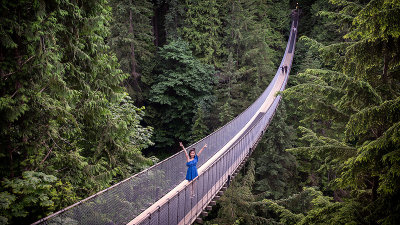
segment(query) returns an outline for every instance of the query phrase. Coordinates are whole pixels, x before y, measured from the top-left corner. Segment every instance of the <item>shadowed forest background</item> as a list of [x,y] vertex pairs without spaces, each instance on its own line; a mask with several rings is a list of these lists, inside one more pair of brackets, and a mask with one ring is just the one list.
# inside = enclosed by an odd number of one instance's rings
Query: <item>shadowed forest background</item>
[[[178,142],[190,145],[228,122],[250,105],[268,85],[278,68],[289,33],[291,11],[296,7],[296,1],[282,0],[148,0],[27,1],[1,1],[0,12],[0,175],[0,224],[29,224],[110,186],[179,151]],[[294,62],[287,89],[282,93],[283,99],[270,126],[247,164],[206,219],[206,224],[397,224],[400,219],[400,84],[400,2],[396,0],[349,1],[343,0],[298,0],[301,13]]]

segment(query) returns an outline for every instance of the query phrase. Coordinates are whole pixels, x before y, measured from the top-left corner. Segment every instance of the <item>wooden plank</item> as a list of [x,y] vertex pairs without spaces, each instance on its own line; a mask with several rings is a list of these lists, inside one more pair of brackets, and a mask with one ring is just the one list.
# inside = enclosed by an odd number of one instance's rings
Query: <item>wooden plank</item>
[[197,219],[196,217],[196,223],[201,224],[203,224],[203,222],[202,218],[198,217]]

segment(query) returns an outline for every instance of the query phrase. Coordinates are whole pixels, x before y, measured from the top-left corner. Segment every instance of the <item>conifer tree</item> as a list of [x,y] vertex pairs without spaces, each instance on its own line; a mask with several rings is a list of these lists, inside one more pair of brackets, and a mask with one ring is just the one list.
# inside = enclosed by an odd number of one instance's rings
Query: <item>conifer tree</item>
[[[303,132],[303,140],[307,142],[306,146],[290,150],[295,154],[299,154],[319,160],[318,171],[322,174],[321,178],[329,182],[323,183],[324,187],[334,191],[335,200],[348,199],[341,207],[339,215],[344,215],[354,205],[361,214],[354,218],[369,224],[373,223],[394,224],[399,218],[399,204],[398,173],[394,172],[399,162],[397,155],[399,147],[397,139],[399,135],[398,128],[399,118],[397,114],[400,89],[398,85],[398,47],[399,35],[398,18],[400,6],[397,2],[372,1],[362,4],[345,1],[331,1],[338,7],[333,11],[324,11],[319,14],[335,20],[339,28],[348,33],[343,37],[348,39],[338,43],[324,45],[310,39],[306,39],[319,49],[325,61],[325,65],[331,65],[334,70],[306,70],[302,76],[305,82],[287,90],[288,95],[299,100],[301,107],[306,113],[303,121],[313,126],[306,128],[301,128]],[[312,217],[312,221],[318,221],[319,217]],[[322,206],[318,211],[325,210],[327,206]],[[338,216],[331,211],[330,217]],[[353,191],[354,195],[349,195],[349,191]]]
[[231,52],[228,57],[227,62],[223,64],[222,71],[218,75],[219,81],[217,85],[216,95],[219,97],[218,101],[219,107],[218,111],[219,117],[219,121],[221,125],[225,124],[234,118],[234,115],[239,114],[239,109],[232,106],[235,101],[239,101],[240,97],[244,97],[240,95],[240,89],[241,87],[239,82],[238,84],[238,78],[240,77],[240,73],[241,72],[237,71],[236,64],[233,60],[233,55]]
[[145,94],[143,89],[144,85],[152,80],[151,73],[154,65],[152,61],[155,51],[155,47],[153,41],[154,38],[151,23],[153,12],[153,4],[149,1],[115,0],[117,1],[111,1],[113,19],[111,25],[111,35],[108,42],[114,52],[115,52],[122,70],[130,75],[129,79],[125,80],[125,85],[129,93],[139,104],[143,104],[144,98],[143,94]]
[[169,0],[168,3],[168,11],[165,16],[165,27],[167,38],[168,41],[176,40],[181,37],[180,36],[179,31],[179,27],[183,26],[185,11],[185,4],[184,0]]
[[199,105],[197,108],[197,111],[193,119],[193,125],[191,130],[192,134],[191,140],[193,143],[205,137],[209,132],[205,122],[205,113],[204,106]]
[[254,224],[254,221],[252,221],[254,210],[251,206],[251,202],[254,202],[254,197],[251,192],[252,185],[254,184],[255,178],[255,163],[253,159],[250,159],[247,166],[244,175],[240,174],[230,185],[228,189],[221,199],[219,203],[221,208],[218,211],[218,217],[212,220],[211,219],[211,223],[224,224],[242,224],[240,223],[249,224]]
[[141,155],[141,150],[150,144],[151,129],[139,125],[144,110],[136,108],[120,84],[128,77],[120,69],[115,55],[111,53],[105,41],[110,32],[111,9],[105,1],[8,1],[1,4],[0,30],[1,34],[0,55],[1,90],[0,95],[0,114],[2,119],[0,124],[1,198],[0,219],[2,223],[27,224],[102,189],[151,163]]
[[151,105],[154,111],[154,115],[149,119],[153,122],[155,129],[154,139],[160,148],[174,145],[179,141],[194,142],[190,139],[193,121],[199,106],[209,107],[214,100],[212,90],[215,81],[213,75],[214,71],[213,67],[202,63],[194,57],[187,42],[181,40],[173,41],[161,48],[159,54],[158,75],[152,87],[150,94]]
[[282,101],[264,137],[255,151],[254,156],[256,163],[256,179],[254,191],[257,194],[261,195],[265,198],[279,199],[297,191],[296,178],[297,177],[295,159],[291,154],[285,151],[288,148],[292,147],[292,143],[294,131],[292,127],[285,123],[286,115],[285,105]]
[[234,98],[243,99],[248,99],[248,101],[238,101],[238,107],[240,111],[244,109],[255,99],[259,96],[272,78],[273,70],[273,63],[271,59],[273,57],[271,49],[267,43],[267,36],[271,31],[270,22],[267,18],[267,14],[263,10],[265,6],[261,1],[248,0],[244,1],[227,1],[223,4],[224,12],[224,22],[226,24],[224,44],[229,54],[233,53],[233,59],[236,63],[236,67],[241,77],[236,78],[237,82],[241,84],[241,90],[240,97],[231,96]]
[[220,67],[219,57],[222,53],[222,41],[220,37],[221,29],[220,9],[217,0],[205,0],[201,1],[193,0],[186,0],[185,2],[186,10],[182,27],[178,29],[178,32],[183,39],[189,43],[194,55],[200,59],[204,63]]

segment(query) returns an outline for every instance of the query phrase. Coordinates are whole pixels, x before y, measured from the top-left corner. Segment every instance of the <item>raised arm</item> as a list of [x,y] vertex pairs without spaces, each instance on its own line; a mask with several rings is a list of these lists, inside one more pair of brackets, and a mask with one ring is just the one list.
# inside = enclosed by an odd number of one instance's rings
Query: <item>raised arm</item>
[[182,143],[183,142],[179,142],[180,145],[184,152],[188,162],[190,161],[189,155],[188,154],[185,148]]
[[199,157],[202,152],[207,146],[207,144],[205,144],[202,148],[197,155],[198,155]]

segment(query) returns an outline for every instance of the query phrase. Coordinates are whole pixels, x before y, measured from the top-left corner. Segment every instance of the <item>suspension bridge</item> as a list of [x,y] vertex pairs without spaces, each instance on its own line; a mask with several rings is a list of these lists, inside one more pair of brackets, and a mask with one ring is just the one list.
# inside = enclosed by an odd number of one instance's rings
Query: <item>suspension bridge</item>
[[[284,55],[275,76],[269,85],[254,103],[234,119],[225,125],[201,140],[186,149],[194,148],[199,149],[207,142],[208,147],[199,158],[198,167],[199,176],[193,181],[189,182],[185,179],[186,169],[186,160],[183,150],[151,167],[106,189],[36,222],[33,224],[65,224],[72,225],[79,224],[108,225],[121,224],[138,225],[191,224],[195,222],[202,222],[201,217],[207,215],[207,210],[210,210],[226,189],[231,181],[242,167],[263,135],[273,117],[281,99],[277,92],[285,90],[293,59],[297,34],[298,16],[297,11],[293,11],[290,33]],[[195,196],[191,196],[191,188],[194,188]]]

